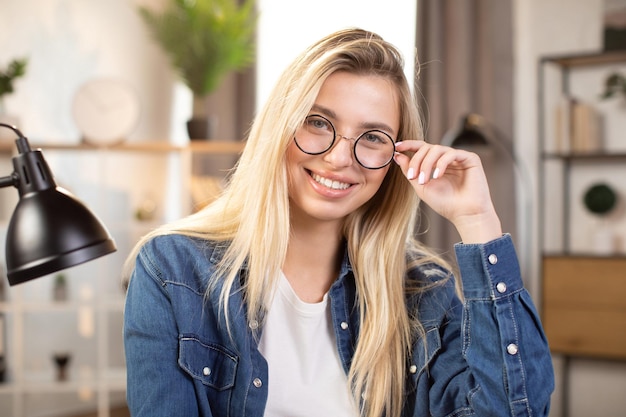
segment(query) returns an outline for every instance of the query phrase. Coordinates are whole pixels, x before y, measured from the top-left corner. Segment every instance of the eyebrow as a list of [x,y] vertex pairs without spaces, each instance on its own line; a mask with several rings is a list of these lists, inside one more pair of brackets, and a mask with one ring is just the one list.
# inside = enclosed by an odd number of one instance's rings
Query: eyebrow
[[[366,130],[379,130],[386,131],[394,135],[396,132],[388,125],[384,123],[380,122],[362,122],[359,127]],[[316,104],[314,104],[311,109],[313,111],[322,113],[327,116],[331,118],[336,120],[338,118],[336,113],[332,110],[326,107]]]

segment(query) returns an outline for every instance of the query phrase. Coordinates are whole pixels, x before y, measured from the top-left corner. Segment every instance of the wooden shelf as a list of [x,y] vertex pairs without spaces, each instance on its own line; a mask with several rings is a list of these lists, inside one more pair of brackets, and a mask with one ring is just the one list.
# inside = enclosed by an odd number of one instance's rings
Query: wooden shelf
[[[186,145],[177,145],[164,141],[148,141],[126,142],[112,145],[100,146],[84,143],[77,144],[47,143],[41,143],[31,142],[31,149],[54,150],[101,151],[156,152],[189,151],[195,153],[218,154],[237,154],[242,152],[245,146],[245,141],[205,140],[191,141]],[[0,152],[11,153],[16,150],[14,143],[4,142],[0,144]]]
[[626,62],[626,51],[615,51],[613,52],[603,52],[569,55],[562,55],[548,56],[541,59],[542,63],[553,63],[568,68],[587,66],[595,66]]
[[626,152],[615,152],[615,153],[603,151],[597,152],[555,152],[546,152],[542,154],[543,158],[548,159],[578,160],[594,160],[598,159],[609,160],[615,160],[626,159]]

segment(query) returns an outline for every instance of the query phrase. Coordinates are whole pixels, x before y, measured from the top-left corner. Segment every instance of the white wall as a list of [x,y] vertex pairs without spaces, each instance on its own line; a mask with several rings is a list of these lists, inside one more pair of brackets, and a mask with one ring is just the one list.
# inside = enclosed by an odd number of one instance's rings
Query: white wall
[[[516,150],[530,169],[532,176],[532,187],[535,191],[532,219],[537,219],[538,184],[543,178],[537,178],[538,168],[537,123],[538,119],[537,86],[537,71],[539,58],[546,55],[573,54],[599,51],[602,47],[602,22],[603,0],[516,0],[514,12],[515,36],[515,144]],[[569,417],[610,417],[623,415],[626,408],[626,363],[573,359],[570,364]],[[557,373],[557,391],[553,399],[552,417],[563,416],[561,404],[565,363],[563,357],[555,356],[554,360]],[[538,298],[539,257],[537,237],[539,233],[533,233],[535,253],[533,257],[534,295]]]
[[[73,95],[82,83],[95,77],[115,77],[124,79],[135,87],[143,107],[142,118],[130,140],[171,140],[179,142],[185,139],[184,123],[190,113],[191,97],[188,91],[177,82],[164,54],[150,38],[137,13],[138,5],[159,5],[163,0],[0,0],[0,65],[4,66],[11,58],[27,55],[30,60],[27,75],[16,83],[17,91],[6,100],[9,111],[19,116],[21,129],[32,141],[76,143],[81,139],[70,113]],[[405,54],[408,76],[413,77],[416,2],[389,0],[382,8],[377,0],[346,0],[342,1],[322,0],[303,6],[300,2],[285,0],[259,0],[259,13],[257,103],[263,103],[281,70],[306,46],[332,31],[349,26],[358,26],[375,31],[398,46]]]
[[417,2],[402,0],[387,0],[383,7],[378,0],[320,0],[306,4],[291,0],[258,0],[260,15],[258,36],[257,83],[257,107],[265,101],[276,80],[288,64],[302,51],[312,43],[336,30],[355,26],[376,32],[384,38],[397,46],[402,52],[407,63],[406,70],[407,77],[412,80],[414,75],[415,45],[416,12]]
[[[72,118],[71,109],[74,93],[83,82],[96,77],[110,77],[123,79],[135,88],[143,107],[141,121],[130,139],[164,140],[184,133],[184,122],[172,124],[171,105],[175,90],[174,76],[164,55],[150,38],[137,12],[137,5],[155,3],[161,0],[0,0],[0,66],[4,67],[11,58],[26,56],[30,59],[26,76],[16,82],[16,92],[7,99],[8,111],[20,117],[20,130],[34,142],[54,142],[77,143],[81,138]],[[179,131],[170,126],[180,126]]]

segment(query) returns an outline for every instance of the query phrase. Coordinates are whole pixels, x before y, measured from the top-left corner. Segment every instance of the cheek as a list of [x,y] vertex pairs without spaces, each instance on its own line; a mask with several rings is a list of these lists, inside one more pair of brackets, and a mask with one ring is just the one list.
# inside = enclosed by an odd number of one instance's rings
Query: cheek
[[390,167],[389,165],[384,168],[377,170],[370,170],[366,174],[367,181],[368,185],[375,189],[377,191],[382,185],[386,176],[387,176],[389,172]]
[[285,162],[287,170],[288,179],[291,181],[299,163],[301,162],[303,154],[292,141],[288,147],[285,156]]
[[288,186],[289,195],[293,195],[295,184],[301,184],[305,179],[305,172],[302,167],[302,165],[310,156],[305,154],[299,150],[292,140],[288,147],[285,156],[285,164]]

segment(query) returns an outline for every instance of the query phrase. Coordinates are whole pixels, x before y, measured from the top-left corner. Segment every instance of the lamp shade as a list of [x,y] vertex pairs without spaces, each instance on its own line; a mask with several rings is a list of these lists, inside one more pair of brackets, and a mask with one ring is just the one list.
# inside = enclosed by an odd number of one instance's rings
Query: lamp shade
[[0,186],[14,185],[18,190],[20,199],[11,217],[7,231],[6,242],[6,257],[8,281],[11,286],[82,263],[115,251],[116,247],[113,240],[100,220],[82,203],[63,188],[57,187],[51,171],[40,150],[31,150],[27,140],[22,134],[15,142],[20,153],[12,158],[14,168],[14,172],[11,176],[0,179]]
[[485,130],[485,124],[481,116],[471,113],[466,115],[461,119],[459,124],[448,131],[442,139],[441,143],[444,145],[459,148],[476,146],[489,145],[489,138],[487,133]]
[[6,259],[8,280],[11,286],[85,262],[116,251],[115,243],[100,220],[82,203],[63,188],[57,187],[51,171],[40,150],[32,150],[25,136],[14,126],[0,123],[0,127],[11,129],[17,136],[16,143],[19,154],[12,158],[14,170],[10,176],[0,177],[0,187],[12,186],[17,188],[20,199],[11,217],[7,231],[6,242]]
[[60,186],[22,195],[13,213],[7,231],[6,246],[7,273],[10,286],[14,285],[82,263],[115,251],[115,245],[102,223],[78,200]]

